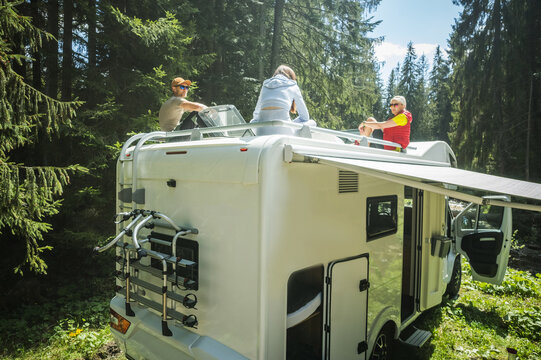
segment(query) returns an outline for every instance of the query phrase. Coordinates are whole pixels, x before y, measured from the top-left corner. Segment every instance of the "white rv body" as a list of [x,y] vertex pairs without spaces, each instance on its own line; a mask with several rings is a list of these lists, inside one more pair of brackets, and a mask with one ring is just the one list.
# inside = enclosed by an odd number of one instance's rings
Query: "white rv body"
[[[146,283],[162,288],[161,276],[143,271],[153,261],[146,255],[137,260],[133,238],[125,235],[117,245],[118,292],[111,302],[111,310],[131,323],[124,334],[112,328],[113,334],[130,359],[294,359],[307,358],[330,359],[368,359],[379,334],[386,328],[395,338],[425,310],[441,303],[458,249],[451,244],[451,227],[446,192],[456,193],[449,189],[436,192],[416,188],[405,177],[402,183],[384,173],[376,178],[374,171],[350,171],[346,162],[342,168],[325,164],[326,158],[433,166],[447,168],[453,166],[454,154],[444,142],[414,143],[406,154],[345,143],[327,133],[308,137],[282,135],[204,138],[194,129],[196,140],[166,142],[125,147],[117,164],[118,212],[129,212],[135,209],[153,210],[165,215],[182,229],[197,229],[197,233],[179,236],[197,252],[197,290],[185,290],[173,284],[174,273],[167,275],[166,293],[197,298],[195,308],[187,308],[167,295],[166,302],[168,314],[185,314],[183,320],[165,315],[168,335],[162,327],[163,314],[160,306],[164,298]],[[161,219],[156,219],[152,229],[139,228],[137,235],[141,249],[155,250],[151,242],[143,240],[152,232],[172,237],[178,232]],[[386,224],[388,234],[368,239],[367,222],[379,215],[396,219],[396,223]],[[292,295],[298,284],[307,288],[305,306],[288,315],[288,306],[298,299]],[[386,210],[390,203],[396,214],[372,214],[376,205]],[[197,326],[182,324],[189,314],[197,316]],[[499,258],[498,267],[505,269],[508,258]],[[506,228],[503,240],[508,248],[510,232]],[[155,133],[156,138],[169,138],[171,134]],[[130,304],[134,317],[127,314],[126,303]],[[505,208],[505,222],[510,218],[510,210]],[[127,271],[126,277],[126,256],[131,256]]]

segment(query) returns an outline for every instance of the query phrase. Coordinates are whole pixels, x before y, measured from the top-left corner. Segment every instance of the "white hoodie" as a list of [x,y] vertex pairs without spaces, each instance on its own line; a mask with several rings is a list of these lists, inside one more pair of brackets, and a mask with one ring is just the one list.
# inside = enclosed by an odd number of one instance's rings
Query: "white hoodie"
[[[299,117],[293,120],[295,123],[304,123],[310,120],[309,114],[301,93],[296,81],[292,80],[281,74],[277,75],[264,81],[261,90],[257,104],[253,114],[253,118],[252,122],[264,121],[266,120],[260,118],[262,108],[271,107],[277,107],[286,112],[280,111],[287,118],[275,120],[284,120],[289,121],[289,111],[294,99],[299,116]],[[314,124],[315,126],[315,122],[311,121],[309,122]]]

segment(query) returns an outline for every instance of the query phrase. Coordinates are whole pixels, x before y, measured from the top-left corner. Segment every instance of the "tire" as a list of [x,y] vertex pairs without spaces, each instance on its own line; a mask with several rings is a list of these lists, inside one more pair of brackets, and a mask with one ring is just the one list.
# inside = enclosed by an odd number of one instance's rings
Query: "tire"
[[390,326],[385,326],[380,332],[377,337],[369,359],[372,360],[389,360],[392,352],[393,337],[392,330]]
[[462,273],[461,264],[461,256],[459,253],[455,258],[450,282],[448,284],[445,293],[449,298],[457,298],[460,290]]

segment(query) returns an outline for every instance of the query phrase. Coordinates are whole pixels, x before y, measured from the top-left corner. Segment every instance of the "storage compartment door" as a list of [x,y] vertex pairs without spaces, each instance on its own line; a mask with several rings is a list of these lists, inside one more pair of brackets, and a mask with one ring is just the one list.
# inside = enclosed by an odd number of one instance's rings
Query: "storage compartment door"
[[[473,280],[497,284],[501,283],[506,271],[511,243],[512,229],[512,215],[511,208],[491,205],[484,205],[470,204],[454,219],[453,223],[456,251],[464,255],[471,265]],[[489,196],[485,198],[509,201],[507,196]]]
[[368,292],[368,254],[331,262],[328,267],[327,288],[326,339],[326,359],[341,360],[365,359],[368,357],[366,353],[367,300]]

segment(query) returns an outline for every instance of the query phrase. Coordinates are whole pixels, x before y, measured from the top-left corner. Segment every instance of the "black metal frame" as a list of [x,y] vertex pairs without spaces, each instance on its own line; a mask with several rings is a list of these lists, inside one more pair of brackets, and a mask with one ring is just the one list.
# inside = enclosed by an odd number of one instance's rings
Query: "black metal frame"
[[[384,237],[391,235],[396,234],[398,230],[398,195],[383,195],[385,196],[367,197],[366,200],[366,241],[368,242]],[[394,215],[396,222],[395,220],[394,228],[385,231],[374,235],[370,235],[368,225],[370,223],[369,219],[370,219],[369,205],[374,202],[383,202],[386,201],[390,201],[392,205],[392,209],[391,210]]]

